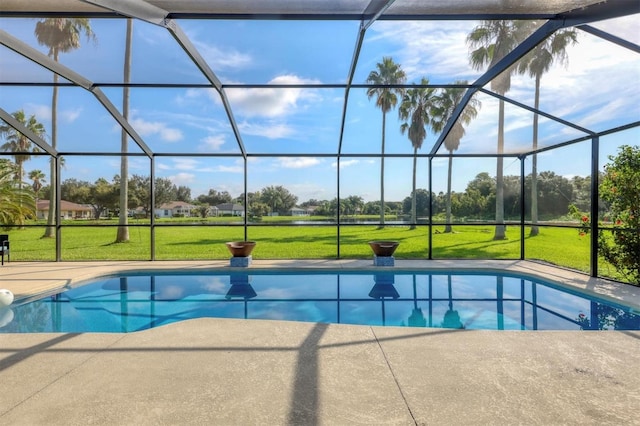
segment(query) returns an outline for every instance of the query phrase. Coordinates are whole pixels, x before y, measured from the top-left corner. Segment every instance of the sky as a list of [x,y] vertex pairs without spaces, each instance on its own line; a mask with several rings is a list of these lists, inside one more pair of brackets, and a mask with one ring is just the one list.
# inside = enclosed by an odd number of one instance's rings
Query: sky
[[[345,89],[324,86],[320,88],[281,87],[225,88],[225,92],[247,153],[258,155],[248,157],[247,190],[253,192],[272,185],[283,185],[302,200],[331,199],[337,195],[337,170],[340,166],[340,196],[358,195],[371,202],[380,199],[380,159],[361,155],[381,153],[382,114],[362,88],[350,90],[343,130],[341,126]],[[180,20],[180,26],[224,85],[337,85],[346,83],[356,42],[359,21],[228,21]],[[244,164],[239,147],[217,91],[199,87],[131,88],[130,124],[155,154],[155,175],[191,188],[193,198],[212,189],[238,196],[244,192]],[[578,43],[568,49],[568,63],[554,65],[542,79],[540,109],[590,131],[601,131],[640,120],[640,57],[631,51],[578,30]],[[432,84],[451,84],[458,80],[475,81],[482,73],[470,67],[466,36],[480,23],[475,21],[402,22],[378,21],[367,31],[352,82],[361,85],[383,57],[389,56],[404,69],[409,84],[427,77]],[[61,179],[74,178],[92,182],[101,177],[110,179],[120,172],[120,127],[91,93],[79,88],[60,88],[58,150],[64,152],[85,151],[96,155],[82,156],[66,155]],[[132,58],[132,83],[206,85],[207,80],[165,29],[136,20]],[[82,39],[80,49],[60,55],[61,63],[97,84],[122,82],[125,35],[125,20],[91,20],[95,40]],[[478,94],[479,114],[467,127],[457,154],[490,154],[496,152],[498,100],[486,94]],[[50,134],[51,125],[51,90],[48,86],[0,86],[0,107],[9,113],[22,109],[43,123]],[[549,170],[567,177],[590,174],[590,142],[584,142],[538,155],[538,171]],[[51,73],[1,45],[0,50],[0,81],[46,83],[52,80]],[[507,103],[505,151],[509,153],[523,153],[531,147],[533,113]],[[385,200],[399,201],[410,195],[413,160],[407,157],[385,159]],[[468,182],[483,171],[495,176],[495,158],[458,158],[453,162],[454,190],[463,192]],[[538,146],[545,147],[587,135],[581,130],[541,117]],[[406,135],[402,135],[396,109],[387,114],[385,152],[409,156],[414,150]],[[640,45],[640,15],[592,25]],[[46,54],[33,35],[36,19],[0,19],[0,28]],[[601,164],[623,144],[639,144],[640,132],[637,128],[601,138]],[[527,75],[514,75],[508,97],[528,106],[534,106],[534,81]],[[433,159],[433,191],[446,191],[447,158]],[[129,163],[130,174],[149,175],[149,159],[143,156],[131,156]],[[428,186],[428,159],[419,158],[416,184],[422,189]],[[119,110],[122,104],[121,88],[101,86],[101,90]],[[45,156],[35,156],[25,164],[26,171],[40,169],[46,173],[48,166]],[[520,174],[520,160],[514,157],[504,160],[506,174]],[[429,153],[438,136],[429,132],[419,153]],[[128,151],[137,155],[143,151],[131,140]],[[342,156],[339,165],[334,156],[342,139]],[[219,154],[225,157],[197,157],[189,154]],[[315,154],[299,158],[281,154]],[[531,158],[525,160],[526,174],[530,171]]]

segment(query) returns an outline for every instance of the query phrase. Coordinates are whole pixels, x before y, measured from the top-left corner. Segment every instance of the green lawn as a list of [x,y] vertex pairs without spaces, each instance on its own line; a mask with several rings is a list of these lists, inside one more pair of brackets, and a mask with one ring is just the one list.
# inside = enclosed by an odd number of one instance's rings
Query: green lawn
[[[423,259],[428,257],[428,226],[421,226],[413,230],[406,226],[387,226],[381,230],[374,226],[341,226],[339,237],[336,226],[284,226],[275,220],[273,224],[248,227],[248,239],[259,242],[253,253],[254,259],[278,259],[349,258],[372,258],[372,253],[367,242],[373,240],[396,240],[401,243],[395,254],[396,259]],[[61,228],[62,259],[67,261],[80,260],[149,260],[151,256],[151,234],[148,226],[130,226],[130,243],[115,244],[116,227],[103,225],[118,223],[114,221],[72,222]],[[159,221],[155,229],[155,259],[160,260],[182,260],[225,259],[230,257],[224,242],[244,239],[244,227],[226,224],[215,226],[187,226],[178,222]],[[507,227],[507,240],[493,241],[493,226],[460,226],[454,226],[454,233],[441,233],[443,226],[434,226],[432,255],[434,259],[520,259],[520,226]],[[541,227],[539,236],[529,237],[527,227],[525,235],[525,258],[540,260],[585,272],[589,272],[589,237],[579,237],[576,229],[566,228]],[[12,261],[55,261],[55,240],[42,238],[44,227],[34,226],[9,231],[12,251]],[[615,270],[601,260],[601,274],[615,277]],[[336,252],[338,238],[340,242],[340,253]],[[77,226],[90,223],[96,226]]]

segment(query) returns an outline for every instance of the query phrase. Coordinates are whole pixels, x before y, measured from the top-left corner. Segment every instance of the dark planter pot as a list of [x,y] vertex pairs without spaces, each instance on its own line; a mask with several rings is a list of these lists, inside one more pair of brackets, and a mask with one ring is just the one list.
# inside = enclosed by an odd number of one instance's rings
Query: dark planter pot
[[247,257],[250,255],[256,244],[256,241],[235,241],[231,242],[227,242],[226,245],[228,249],[231,253],[233,257]]
[[395,251],[399,245],[399,242],[395,241],[370,241],[369,244],[373,251],[376,256],[383,256],[385,257],[392,256]]

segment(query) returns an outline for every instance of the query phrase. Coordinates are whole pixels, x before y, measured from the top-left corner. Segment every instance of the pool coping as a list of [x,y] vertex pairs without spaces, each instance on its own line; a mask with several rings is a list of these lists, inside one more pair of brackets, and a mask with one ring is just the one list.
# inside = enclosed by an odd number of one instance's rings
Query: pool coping
[[0,288],[5,288],[13,292],[16,304],[48,295],[79,285],[88,280],[130,271],[143,272],[181,269],[190,271],[241,272],[284,269],[291,270],[299,269],[306,270],[312,269],[399,272],[407,270],[438,271],[458,270],[462,271],[503,272],[537,278],[574,290],[592,295],[604,300],[628,306],[640,313],[640,287],[599,278],[594,278],[578,272],[539,262],[518,260],[412,260],[396,259],[393,267],[374,266],[371,259],[280,259],[274,260],[254,259],[250,267],[246,268],[229,267],[229,260],[165,261],[119,261],[97,262],[12,262],[0,267]]

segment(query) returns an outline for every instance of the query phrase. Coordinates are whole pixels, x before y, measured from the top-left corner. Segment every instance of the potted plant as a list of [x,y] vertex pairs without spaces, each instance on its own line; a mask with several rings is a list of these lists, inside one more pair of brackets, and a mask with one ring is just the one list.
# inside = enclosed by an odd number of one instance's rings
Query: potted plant
[[395,251],[399,245],[399,241],[370,241],[369,244],[373,251],[376,256],[383,257],[387,257],[392,256]]
[[233,257],[247,257],[250,255],[256,244],[256,241],[234,241],[230,242],[227,242],[226,245]]

